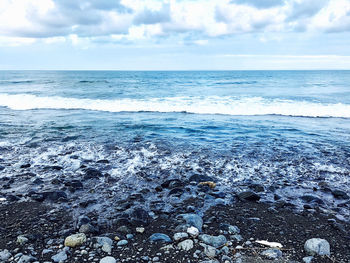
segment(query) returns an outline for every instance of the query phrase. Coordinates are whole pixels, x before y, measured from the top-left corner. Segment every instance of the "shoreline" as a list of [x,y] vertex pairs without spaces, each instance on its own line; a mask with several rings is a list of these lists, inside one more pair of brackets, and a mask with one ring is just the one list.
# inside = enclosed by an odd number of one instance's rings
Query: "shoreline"
[[[308,255],[304,248],[305,241],[312,238],[323,238],[329,242],[331,252],[330,256],[315,256],[311,262],[350,262],[350,224],[342,222],[318,209],[306,209],[299,213],[288,207],[275,208],[270,204],[255,201],[239,200],[230,205],[216,205],[206,211],[202,217],[203,223],[202,233],[215,236],[224,235],[226,239],[225,244],[216,249],[213,257],[208,257],[208,251],[199,239],[191,236],[175,241],[174,234],[184,232],[184,221],[180,219],[181,214],[194,214],[193,208],[196,200],[188,200],[174,212],[155,214],[151,218],[144,209],[135,208],[131,217],[99,221],[98,215],[91,213],[79,218],[75,217],[64,208],[64,204],[53,210],[50,204],[35,202],[15,202],[0,205],[0,229],[2,238],[0,240],[0,253],[7,249],[11,256],[9,262],[97,262],[108,255],[115,258],[117,262],[248,262],[302,262]],[[275,260],[270,260],[261,254],[270,248],[259,244],[255,240],[266,240],[283,244],[282,256]],[[87,239],[82,245],[75,248],[64,248],[65,237],[84,231]],[[155,233],[165,234],[172,240],[168,243],[158,242],[150,242],[149,237]],[[112,241],[110,249],[96,246],[96,237],[109,237]],[[192,247],[187,251],[178,247],[180,242],[184,240],[192,240]],[[235,226],[240,230],[236,233],[228,233],[225,224]],[[52,257],[60,255],[67,258],[63,261],[54,261]],[[20,245],[18,241],[18,236],[24,236],[24,242]],[[126,240],[127,244],[117,246],[121,240]],[[23,256],[30,256],[27,261],[20,261]],[[82,222],[86,226],[81,229]],[[143,234],[139,228],[144,228]]]

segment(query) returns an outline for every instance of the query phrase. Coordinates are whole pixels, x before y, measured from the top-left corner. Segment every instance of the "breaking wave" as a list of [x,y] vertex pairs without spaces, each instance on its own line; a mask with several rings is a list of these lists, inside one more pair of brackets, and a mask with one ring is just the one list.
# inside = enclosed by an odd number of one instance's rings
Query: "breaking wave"
[[117,112],[184,112],[198,114],[213,114],[236,115],[280,115],[291,116],[314,117],[335,117],[350,118],[350,105],[341,103],[333,104],[328,104],[317,102],[276,99],[268,99],[260,97],[246,97],[242,98],[236,97],[221,97],[217,96],[203,97],[169,97],[161,98],[131,99],[130,98],[105,100],[99,99],[86,99],[59,97],[43,97],[27,94],[0,94],[0,106],[7,107],[14,110],[53,109],[78,109],[98,111]]

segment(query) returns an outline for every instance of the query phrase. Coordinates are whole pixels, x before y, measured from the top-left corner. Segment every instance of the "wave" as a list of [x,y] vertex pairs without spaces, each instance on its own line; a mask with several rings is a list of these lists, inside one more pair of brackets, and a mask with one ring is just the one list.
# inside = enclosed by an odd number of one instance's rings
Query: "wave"
[[6,107],[15,110],[50,109],[78,109],[98,111],[117,112],[184,112],[198,114],[213,114],[236,115],[280,115],[310,117],[337,117],[350,118],[350,105],[341,103],[333,104],[326,104],[318,102],[287,100],[277,99],[269,99],[258,97],[241,98],[235,97],[220,97],[216,96],[206,97],[171,97],[161,98],[131,99],[127,98],[110,100],[69,98],[54,96],[56,97],[43,97],[27,94],[0,94],[0,106]]

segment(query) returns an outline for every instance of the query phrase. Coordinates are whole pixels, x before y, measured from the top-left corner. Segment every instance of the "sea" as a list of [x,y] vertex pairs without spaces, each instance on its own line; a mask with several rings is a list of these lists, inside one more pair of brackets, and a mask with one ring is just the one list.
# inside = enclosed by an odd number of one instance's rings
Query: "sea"
[[[122,200],[129,200],[152,211],[157,210],[168,211],[196,195],[195,184],[188,179],[195,175],[216,182],[217,195],[206,195],[204,204],[197,209],[202,211],[213,205],[234,203],[238,192],[254,188],[261,197],[260,201],[273,203],[282,200],[285,204],[300,209],[317,207],[330,210],[341,219],[349,218],[350,204],[346,195],[350,195],[350,71],[0,71],[0,184],[4,186],[0,192],[0,200],[6,203],[6,198],[11,195],[22,201],[30,200],[31,193],[61,189],[66,192],[71,201],[64,204],[68,208],[81,209],[81,202],[86,201],[84,208],[108,214]],[[155,188],[168,180],[179,180],[186,185],[173,194]],[[82,183],[84,190],[71,191],[64,182],[76,180]],[[84,178],[85,168],[97,169],[103,176],[97,178]]]

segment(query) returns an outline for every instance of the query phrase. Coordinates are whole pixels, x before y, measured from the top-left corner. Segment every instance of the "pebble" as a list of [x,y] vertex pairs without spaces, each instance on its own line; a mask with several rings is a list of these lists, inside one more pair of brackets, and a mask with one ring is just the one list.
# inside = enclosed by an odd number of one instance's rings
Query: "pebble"
[[208,257],[212,258],[215,257],[218,252],[216,248],[212,246],[204,244],[201,244],[201,245],[204,249],[204,254]]
[[217,248],[224,245],[227,241],[225,236],[221,235],[217,236],[213,236],[205,234],[201,234],[203,235],[199,235],[199,240],[200,240],[206,244],[207,244],[216,248]]
[[12,256],[10,252],[6,249],[0,252],[0,262],[2,261],[6,261]]
[[102,258],[99,263],[116,263],[116,259],[114,257],[108,256],[103,258]]
[[144,233],[145,229],[144,227],[136,227],[136,232],[141,234]]
[[68,257],[66,253],[66,250],[63,250],[61,251],[55,255],[50,258],[55,262],[61,262],[65,261]]
[[282,257],[282,252],[280,250],[276,249],[267,249],[269,250],[265,250],[261,252],[261,255],[267,258],[267,259],[274,260],[278,258]]
[[189,227],[187,230],[187,233],[191,235],[193,237],[197,237],[199,234],[199,232],[198,228],[191,226],[193,227]]
[[309,257],[304,257],[303,260],[304,263],[311,263],[313,259],[313,256],[307,256]]
[[18,263],[27,263],[36,261],[36,258],[35,258],[31,256],[26,255],[22,255],[19,260]]
[[24,237],[26,236],[20,235],[17,237],[17,243],[21,245],[27,243],[28,242],[28,238]]
[[117,244],[117,246],[123,246],[128,244],[128,241],[126,240],[120,240]]
[[149,237],[149,240],[152,242],[160,242],[169,243],[171,242],[171,238],[168,235],[160,233],[155,233],[153,234]]
[[317,238],[313,238],[308,240],[305,242],[304,248],[307,253],[312,256],[317,255],[330,255],[330,244],[325,239]]
[[193,246],[193,241],[190,239],[186,239],[188,240],[185,240],[181,242],[178,244],[178,248],[183,250],[188,251],[193,248],[194,244]]
[[103,251],[109,254],[112,252],[112,246],[110,244],[106,243],[104,243],[102,247],[102,251]]
[[78,233],[80,234],[76,234],[66,237],[64,244],[65,246],[70,247],[74,247],[82,245],[85,241],[86,243],[86,235],[83,233]]
[[189,226],[193,226],[197,228],[200,232],[202,231],[203,221],[201,217],[199,215],[195,214],[180,214],[179,216],[183,218]]
[[173,237],[174,240],[177,241],[178,241],[182,239],[188,238],[188,234],[184,232],[178,232],[180,233],[175,233]]

